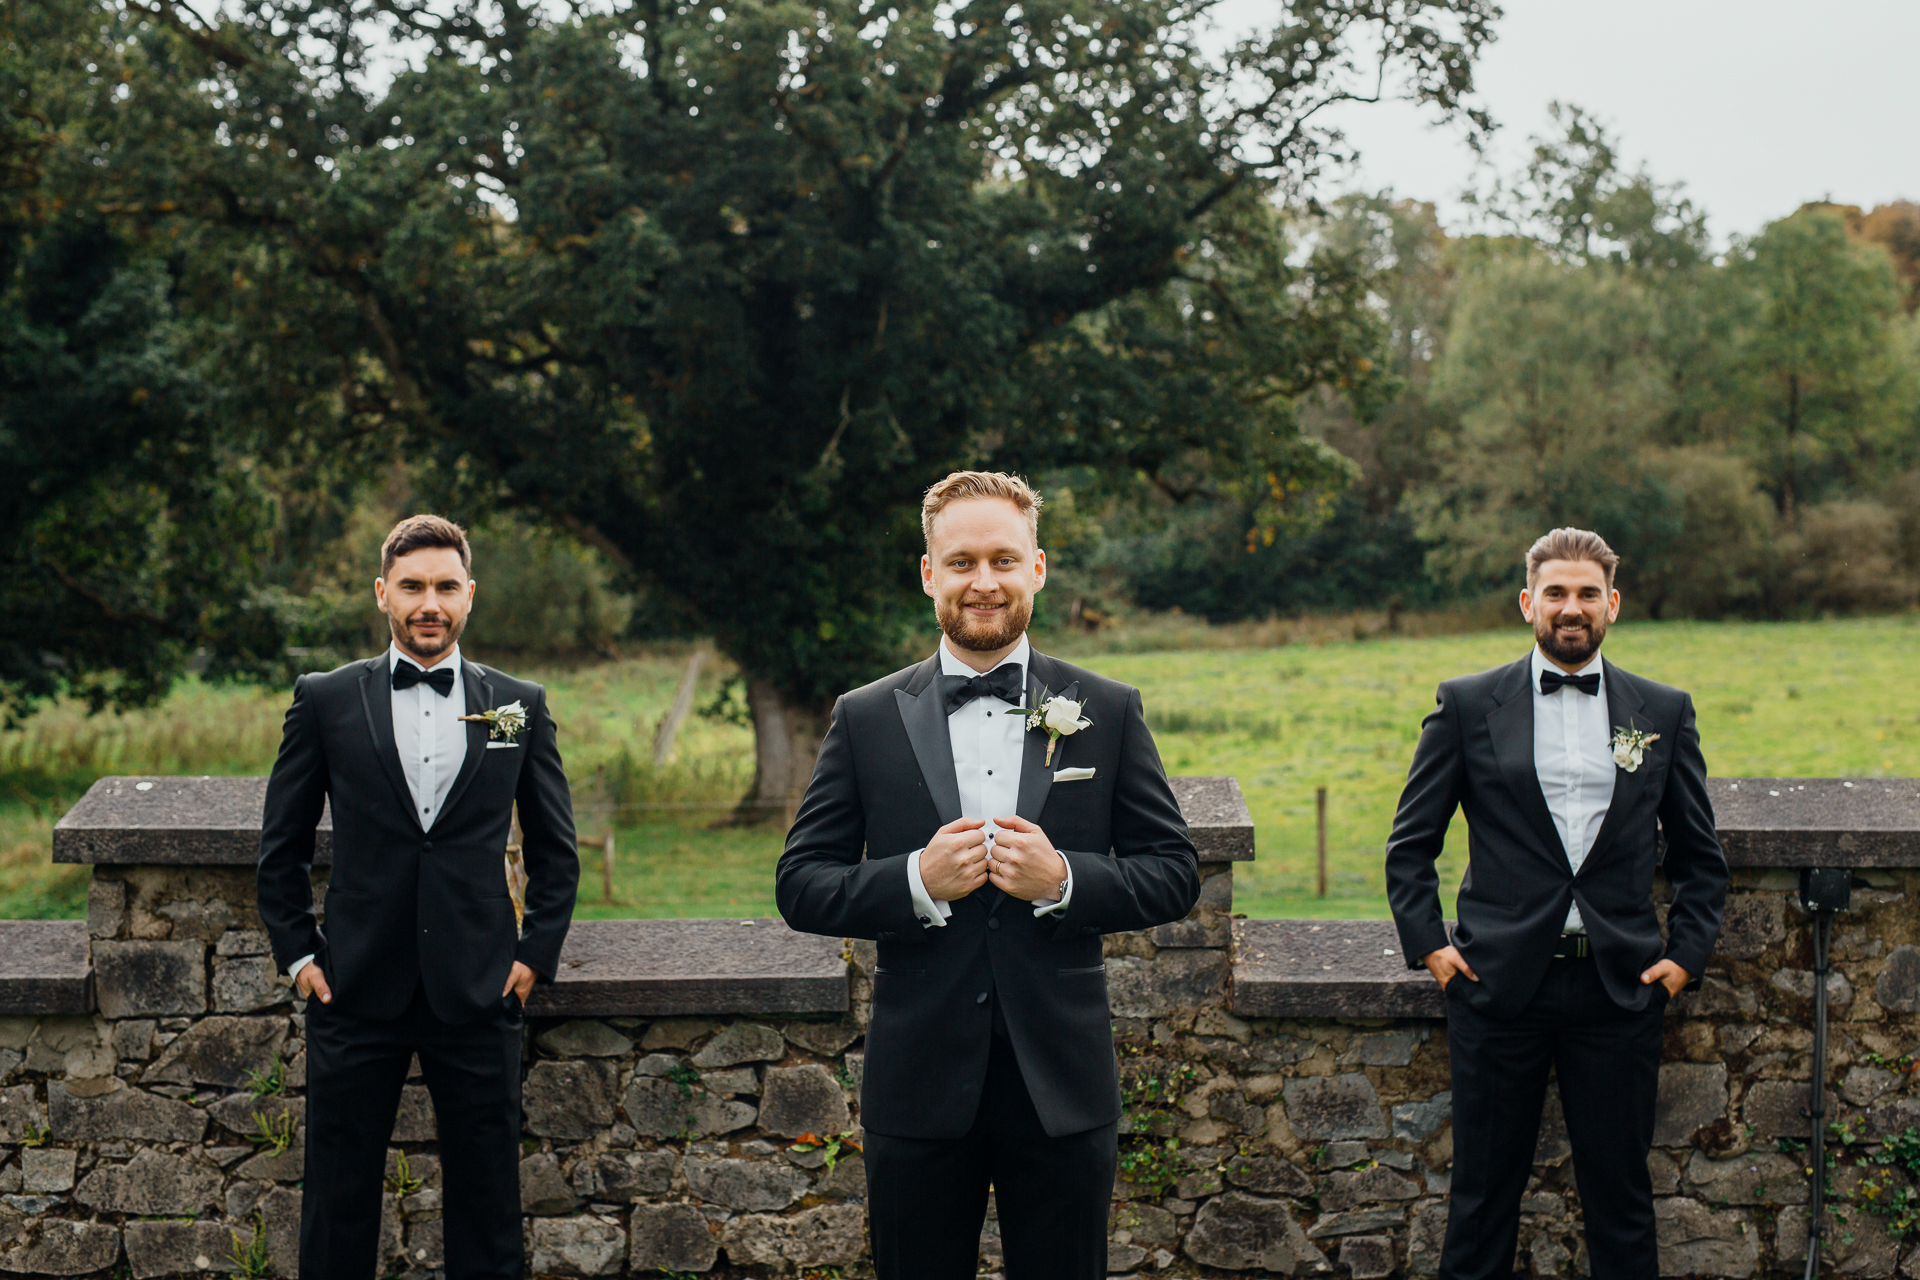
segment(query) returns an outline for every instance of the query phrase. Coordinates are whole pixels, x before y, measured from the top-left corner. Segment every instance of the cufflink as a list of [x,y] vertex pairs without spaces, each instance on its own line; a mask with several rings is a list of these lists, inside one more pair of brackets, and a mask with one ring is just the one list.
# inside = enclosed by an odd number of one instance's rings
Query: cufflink
[[924,915],[918,916],[918,921],[922,926],[926,926],[930,924],[930,918]]

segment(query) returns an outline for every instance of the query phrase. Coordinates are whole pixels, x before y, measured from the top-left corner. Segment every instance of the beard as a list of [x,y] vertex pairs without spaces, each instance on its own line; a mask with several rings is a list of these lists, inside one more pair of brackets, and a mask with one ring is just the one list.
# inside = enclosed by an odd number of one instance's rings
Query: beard
[[989,652],[1013,646],[1025,632],[1031,620],[1032,598],[1009,600],[992,622],[983,622],[968,618],[961,602],[939,601],[936,613],[941,630],[957,647],[973,652]]
[[1534,629],[1537,642],[1544,653],[1557,662],[1574,667],[1582,666],[1598,652],[1606,634],[1607,624],[1604,617],[1577,630],[1564,630],[1556,626],[1555,621],[1542,616],[1536,619]]
[[450,618],[440,614],[435,619],[443,624],[441,635],[436,639],[417,635],[413,628],[415,618],[402,619],[389,614],[390,630],[395,641],[404,650],[420,657],[436,659],[451,649],[458,641],[464,630],[466,618]]

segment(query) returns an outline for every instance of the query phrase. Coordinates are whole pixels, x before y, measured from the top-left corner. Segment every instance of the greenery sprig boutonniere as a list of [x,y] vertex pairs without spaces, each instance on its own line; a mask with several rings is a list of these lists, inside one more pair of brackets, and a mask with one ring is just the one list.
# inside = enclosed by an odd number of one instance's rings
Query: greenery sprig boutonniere
[[1642,762],[1647,747],[1660,739],[1661,735],[1648,733],[1631,727],[1616,727],[1611,744],[1612,755],[1618,767],[1629,773],[1635,772]]
[[1092,722],[1082,716],[1085,701],[1075,702],[1065,697],[1050,695],[1043,687],[1037,706],[1015,708],[1015,712],[1026,717],[1029,730],[1044,729],[1048,735],[1048,743],[1043,765],[1049,767],[1059,739],[1091,726]]
[[527,713],[522,703],[517,700],[507,705],[460,717],[462,722],[483,722],[488,726],[490,738],[510,740],[525,730],[527,723]]

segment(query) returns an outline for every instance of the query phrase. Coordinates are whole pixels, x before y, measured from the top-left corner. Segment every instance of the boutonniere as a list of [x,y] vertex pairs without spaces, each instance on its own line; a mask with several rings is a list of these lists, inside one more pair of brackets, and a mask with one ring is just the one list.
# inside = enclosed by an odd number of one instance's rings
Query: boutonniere
[[1642,762],[1646,749],[1662,735],[1649,733],[1630,727],[1616,727],[1611,744],[1611,752],[1618,767],[1629,773],[1635,772]]
[[510,740],[525,730],[527,725],[527,713],[521,702],[517,700],[507,705],[460,717],[461,722],[482,722],[488,726],[490,738]]
[[1085,701],[1075,702],[1063,696],[1051,696],[1043,687],[1038,706],[1016,708],[1015,713],[1026,716],[1029,730],[1044,729],[1048,735],[1048,743],[1043,765],[1050,768],[1053,754],[1060,738],[1071,735],[1091,726],[1092,722],[1082,716]]

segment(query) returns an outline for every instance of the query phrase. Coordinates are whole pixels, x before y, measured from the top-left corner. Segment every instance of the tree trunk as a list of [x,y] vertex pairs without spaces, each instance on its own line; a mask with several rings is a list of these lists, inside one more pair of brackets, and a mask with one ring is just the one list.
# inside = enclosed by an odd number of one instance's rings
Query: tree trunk
[[747,681],[747,696],[756,736],[756,772],[753,786],[732,813],[733,824],[779,823],[783,828],[791,824],[811,777],[831,711],[831,704],[808,704],[789,701],[771,682],[750,676]]

